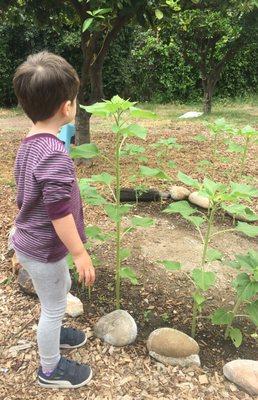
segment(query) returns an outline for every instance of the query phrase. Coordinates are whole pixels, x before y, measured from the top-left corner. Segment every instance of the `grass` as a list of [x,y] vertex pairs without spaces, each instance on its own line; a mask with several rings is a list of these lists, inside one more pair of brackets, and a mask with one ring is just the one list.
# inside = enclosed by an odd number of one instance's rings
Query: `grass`
[[[246,98],[233,99],[227,99],[215,100],[213,104],[212,113],[208,115],[190,119],[193,124],[202,121],[207,121],[211,122],[218,118],[224,118],[228,122],[239,127],[247,125],[258,126],[258,95],[250,96]],[[154,111],[158,114],[158,119],[163,120],[171,119],[172,120],[177,120],[179,116],[189,111],[202,111],[202,102],[195,102],[197,103],[181,104],[177,103],[163,104],[145,103],[141,105],[144,108]]]

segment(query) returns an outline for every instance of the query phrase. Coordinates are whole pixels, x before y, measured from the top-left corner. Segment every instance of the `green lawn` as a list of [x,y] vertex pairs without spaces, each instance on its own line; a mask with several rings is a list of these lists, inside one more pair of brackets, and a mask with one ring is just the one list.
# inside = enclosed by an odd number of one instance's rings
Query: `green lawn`
[[[207,121],[213,121],[218,118],[225,118],[227,122],[231,123],[237,126],[241,127],[245,125],[249,125],[258,126],[258,95],[250,97],[243,99],[234,99],[236,100],[227,99],[214,101],[213,105],[212,112],[209,116],[202,116],[198,118],[194,118],[187,120],[192,122]],[[144,108],[151,109],[157,113],[159,119],[168,119],[175,120],[181,115],[189,111],[202,111],[202,104],[200,103],[181,104],[175,103],[160,105],[161,104],[145,103],[141,105]]]

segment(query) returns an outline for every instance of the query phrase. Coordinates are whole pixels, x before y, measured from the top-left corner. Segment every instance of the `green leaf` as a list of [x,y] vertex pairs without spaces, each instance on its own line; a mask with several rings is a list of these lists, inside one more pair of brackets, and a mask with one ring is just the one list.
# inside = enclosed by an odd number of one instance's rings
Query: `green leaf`
[[198,306],[200,306],[206,301],[205,297],[200,294],[199,292],[195,292],[194,294],[193,292],[193,298],[195,302]]
[[91,187],[88,182],[88,179],[81,179],[79,182],[79,186],[81,194],[82,197],[85,202],[90,205],[99,205],[106,204],[107,202],[107,200],[99,194],[96,188],[95,187]]
[[197,189],[200,189],[200,185],[201,186],[197,179],[194,179],[179,171],[177,176],[180,181],[184,183],[188,186],[190,186]]
[[258,293],[258,282],[252,281],[247,273],[242,273],[237,275],[236,279],[232,282],[233,288],[234,286],[238,294],[238,296],[241,300],[245,301],[250,299]]
[[80,105],[80,108],[84,109],[87,112],[94,115],[102,117],[106,117],[110,115],[111,113],[111,112],[108,106],[105,102],[98,102],[90,106],[86,106]]
[[191,223],[196,227],[198,228],[205,222],[205,218],[204,218],[197,216],[186,216],[185,214],[181,214],[185,219]]
[[197,286],[198,287],[203,290],[205,291],[209,289],[215,282],[216,275],[212,272],[203,271],[202,269],[194,269],[192,272],[192,277]]
[[128,248],[120,248],[119,257],[120,255],[120,260],[123,261],[128,258],[131,254],[131,250]]
[[258,135],[258,131],[256,131],[253,127],[249,126],[245,126],[245,127],[241,129],[240,134],[246,136],[256,136]]
[[145,148],[142,146],[127,143],[122,150],[120,154],[123,155],[128,155],[132,156],[141,154],[145,152]]
[[86,159],[96,157],[99,155],[99,150],[95,144],[91,143],[87,144],[85,144],[71,148],[70,153],[71,158],[75,159],[78,158],[84,158]]
[[157,19],[161,20],[163,17],[163,13],[160,9],[156,9],[155,12],[155,16],[156,14]]
[[100,240],[102,241],[106,240],[109,236],[108,234],[104,234],[100,228],[96,226],[89,226],[85,228],[85,232],[86,236],[92,239]]
[[235,346],[236,347],[238,348],[241,344],[243,339],[241,330],[240,329],[231,327],[229,333],[229,335]]
[[223,256],[223,254],[219,251],[215,249],[211,248],[208,248],[206,255],[206,259],[208,262],[212,262],[218,260],[222,260]]
[[254,237],[258,236],[258,226],[251,225],[244,222],[238,222],[237,227],[236,225],[236,230],[250,237]]
[[154,178],[169,180],[170,178],[167,174],[160,169],[147,167],[148,166],[140,166],[140,173],[142,176],[151,177],[156,177]]
[[131,124],[126,127],[119,130],[120,134],[121,134],[126,137],[137,137],[143,139],[145,139],[147,134],[147,129],[137,124]]
[[72,269],[74,264],[73,259],[71,254],[69,253],[66,257],[66,261],[69,267],[69,269]]
[[83,24],[82,31],[83,32],[84,32],[90,27],[94,20],[94,18],[89,18],[85,20]]
[[104,206],[104,208],[105,210],[110,219],[114,221],[114,222],[118,222],[121,221],[123,215],[127,214],[132,206],[133,205],[120,205],[118,208],[116,205],[112,204],[108,204]]
[[230,142],[228,146],[228,151],[236,153],[244,153],[244,146],[241,145],[234,142]]
[[258,196],[258,189],[255,188],[249,185],[232,182],[231,185],[232,192],[236,197],[237,198],[247,198],[247,199]]
[[242,204],[234,204],[226,205],[228,204],[223,204],[222,207],[224,210],[230,214],[237,216],[241,216],[247,219],[251,222],[256,221],[258,220],[258,215],[254,213],[254,211],[248,207]]
[[168,260],[161,260],[157,261],[157,263],[162,264],[164,265],[166,269],[170,271],[181,270],[182,267],[180,262],[176,262]]
[[196,209],[190,206],[188,202],[184,200],[182,201],[178,201],[170,204],[163,212],[170,213],[178,213],[185,217],[185,216],[189,217],[192,214],[196,212]]
[[203,182],[203,188],[205,191],[209,196],[210,197],[214,197],[215,193],[219,191],[223,191],[225,189],[225,185],[224,185],[220,183],[215,182],[207,178],[205,178]]
[[91,181],[94,182],[98,182],[103,183],[109,186],[114,180],[115,179],[114,176],[113,176],[108,173],[104,172],[98,175],[94,175],[91,177]]
[[207,140],[208,139],[204,136],[205,135],[199,134],[194,136],[194,140],[198,142],[203,142]]
[[155,119],[157,117],[156,113],[153,112],[148,110],[143,110],[135,107],[131,107],[130,110],[131,116],[136,118],[151,119]]
[[168,160],[168,166],[171,168],[176,168],[177,166],[177,165],[174,161],[170,160],[169,162]]
[[109,104],[110,109],[113,111],[124,111],[129,110],[137,103],[135,102],[131,102],[128,100],[123,99],[118,95],[116,95],[111,98],[111,101],[105,100],[105,103]]
[[129,267],[122,267],[120,271],[120,277],[124,279],[129,279],[131,283],[131,284],[135,285],[139,283],[138,282],[137,276],[133,270]]
[[94,11],[93,10],[93,15],[104,14],[106,14],[112,11],[112,8],[101,8],[103,9],[98,9]]
[[145,227],[145,228],[153,226],[155,223],[153,219],[148,217],[134,216],[131,220],[132,225],[134,226],[141,227]]
[[250,318],[254,324],[258,327],[258,300],[255,301],[247,305],[247,311]]
[[232,322],[234,318],[234,313],[223,308],[219,308],[212,314],[211,319],[212,323],[216,325],[226,325],[232,323]]

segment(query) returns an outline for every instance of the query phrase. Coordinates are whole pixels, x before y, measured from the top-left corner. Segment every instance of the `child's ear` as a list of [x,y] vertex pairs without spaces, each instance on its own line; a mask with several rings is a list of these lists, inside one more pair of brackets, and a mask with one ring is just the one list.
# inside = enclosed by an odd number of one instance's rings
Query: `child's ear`
[[60,110],[60,111],[64,117],[69,117],[70,113],[71,105],[71,101],[69,100],[65,102],[61,105]]

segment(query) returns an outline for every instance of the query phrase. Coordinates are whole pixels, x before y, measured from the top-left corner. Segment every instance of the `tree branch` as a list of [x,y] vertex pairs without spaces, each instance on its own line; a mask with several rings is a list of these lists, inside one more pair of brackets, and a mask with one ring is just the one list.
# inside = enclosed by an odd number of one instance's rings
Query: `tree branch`
[[116,21],[115,19],[113,27],[111,31],[106,33],[103,43],[100,50],[96,56],[91,66],[94,67],[95,64],[102,64],[107,53],[111,42],[112,42],[120,31],[133,16],[133,14],[128,14],[121,16],[117,16]]

